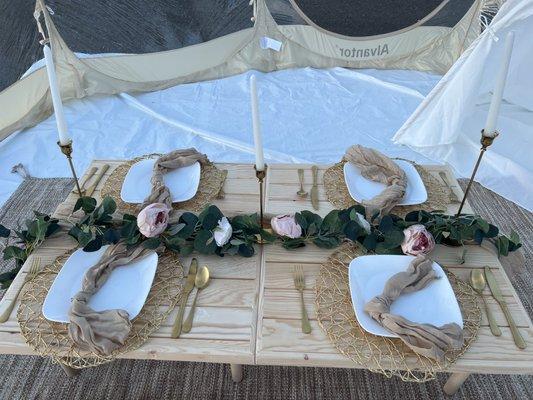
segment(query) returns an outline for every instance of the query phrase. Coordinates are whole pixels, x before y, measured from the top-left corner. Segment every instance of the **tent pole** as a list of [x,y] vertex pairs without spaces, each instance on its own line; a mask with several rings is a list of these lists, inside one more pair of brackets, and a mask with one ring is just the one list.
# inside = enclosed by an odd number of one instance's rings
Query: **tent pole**
[[494,132],[494,136],[486,136],[482,129],[481,145],[482,145],[479,156],[475,165],[471,176],[469,181],[459,208],[456,217],[460,216],[461,213],[474,180],[476,174],[483,156],[488,147],[493,143],[494,139],[498,136],[498,132]]

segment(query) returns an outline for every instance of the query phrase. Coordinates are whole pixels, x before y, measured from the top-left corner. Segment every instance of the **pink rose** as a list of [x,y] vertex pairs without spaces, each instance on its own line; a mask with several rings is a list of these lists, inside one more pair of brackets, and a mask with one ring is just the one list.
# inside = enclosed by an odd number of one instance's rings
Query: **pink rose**
[[435,241],[431,233],[427,231],[424,225],[418,224],[409,227],[403,231],[405,237],[401,246],[403,253],[416,256],[422,254],[426,254],[430,252],[434,249],[435,245]]
[[278,235],[283,236],[294,239],[299,238],[302,234],[302,230],[300,225],[296,221],[294,215],[282,215],[271,218],[271,224],[272,228]]
[[140,232],[146,237],[154,237],[164,232],[168,224],[170,210],[166,204],[160,203],[154,203],[147,206],[142,210],[140,212],[137,217],[137,224]]

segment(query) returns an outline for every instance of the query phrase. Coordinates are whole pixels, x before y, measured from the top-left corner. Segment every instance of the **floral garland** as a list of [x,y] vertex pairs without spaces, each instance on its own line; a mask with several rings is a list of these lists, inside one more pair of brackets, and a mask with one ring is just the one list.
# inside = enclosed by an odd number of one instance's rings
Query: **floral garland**
[[[379,219],[375,215],[369,222],[364,218],[365,208],[357,205],[341,210],[333,210],[324,217],[309,211],[274,217],[271,221],[272,231],[262,228],[257,214],[239,215],[228,218],[214,205],[208,206],[199,215],[189,212],[182,213],[176,221],[171,221],[168,208],[164,204],[154,203],[142,210],[138,216],[124,214],[121,220],[114,220],[112,216],[116,210],[116,202],[110,197],[105,197],[100,204],[92,197],[81,197],[75,204],[73,212],[81,210],[83,215],[78,222],[61,221],[71,225],[68,234],[74,238],[85,251],[97,251],[101,246],[123,241],[132,246],[140,245],[152,249],[166,248],[181,255],[187,255],[195,251],[202,254],[254,256],[256,243],[280,243],[285,249],[295,249],[311,243],[321,248],[332,249],[347,240],[354,241],[367,251],[379,254],[408,254],[415,255],[429,253],[437,243],[456,245],[475,243],[480,244],[485,239],[492,241],[502,256],[521,248],[520,239],[514,230],[509,236],[500,235],[498,228],[476,215],[449,216],[440,212],[412,211],[402,218],[393,214],[386,215]],[[26,221],[27,230],[11,231],[0,224],[0,237],[9,238],[12,234],[20,239],[17,244],[5,247],[3,254],[5,260],[13,258],[17,261],[15,269],[0,276],[0,284],[8,285],[32,251],[60,228],[59,221],[37,212],[35,219]]]

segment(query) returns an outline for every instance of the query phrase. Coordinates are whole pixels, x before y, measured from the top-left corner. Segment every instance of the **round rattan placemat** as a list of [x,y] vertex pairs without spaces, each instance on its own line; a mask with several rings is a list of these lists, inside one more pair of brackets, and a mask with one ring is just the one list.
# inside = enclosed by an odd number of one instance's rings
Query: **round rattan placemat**
[[157,331],[176,305],[181,295],[184,272],[176,254],[169,251],[159,255],[159,260],[152,287],[144,306],[138,316],[132,320],[132,328],[125,344],[108,356],[102,356],[95,353],[81,350],[73,343],[68,335],[67,324],[49,321],[42,314],[43,303],[51,286],[64,263],[73,250],[57,258],[52,264],[47,266],[35,277],[27,282],[20,297],[21,303],[18,310],[17,317],[22,335],[29,346],[39,355],[52,358],[56,362],[78,369],[96,366],[109,362],[122,355],[138,348],[144,343],[153,332]]
[[319,324],[337,350],[349,358],[357,365],[375,372],[381,373],[388,377],[396,376],[405,381],[423,382],[434,379],[437,373],[445,370],[461,356],[468,348],[477,335],[481,321],[481,312],[476,294],[470,286],[445,269],[460,306],[464,322],[464,345],[460,350],[447,352],[445,361],[440,363],[416,354],[411,350],[399,339],[382,337],[373,335],[361,328],[356,319],[353,308],[348,283],[348,265],[355,257],[365,254],[355,243],[346,243],[334,252],[322,266],[315,285],[316,295],[315,300],[318,320]]
[[[406,206],[396,206],[391,212],[397,215],[403,216],[411,211],[420,210],[430,211],[439,210],[446,210],[447,206],[450,202],[451,190],[441,183],[424,168],[414,162],[413,164],[419,173],[426,188],[428,195],[427,201],[421,204]],[[344,165],[346,161],[341,161],[328,168],[324,173],[323,181],[327,199],[333,204],[336,209],[345,209],[358,203],[351,197],[345,182],[344,173]]]
[[[177,210],[200,211],[217,198],[223,197],[223,187],[227,174],[227,170],[220,170],[211,162],[209,161],[202,166],[199,186],[197,192],[193,198],[187,201],[178,203],[173,203],[173,208]],[[140,210],[141,204],[133,204],[122,201],[120,194],[125,177],[132,165],[144,159],[156,157],[160,154],[150,154],[126,161],[113,170],[109,177],[103,184],[101,191],[101,197],[110,196],[114,199],[117,205],[117,210],[122,213],[128,213],[137,215]]]

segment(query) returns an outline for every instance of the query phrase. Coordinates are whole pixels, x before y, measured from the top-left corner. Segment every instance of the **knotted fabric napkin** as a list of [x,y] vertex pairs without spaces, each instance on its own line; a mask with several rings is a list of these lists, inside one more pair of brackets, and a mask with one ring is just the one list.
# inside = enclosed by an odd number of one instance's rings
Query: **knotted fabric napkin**
[[121,243],[109,246],[97,264],[90,268],[85,274],[81,290],[73,298],[69,312],[69,318],[70,322],[68,328],[69,336],[78,347],[84,350],[92,351],[102,355],[109,355],[117,348],[123,345],[131,329],[131,325],[128,312],[120,309],[100,311],[93,310],[88,304],[90,299],[105,283],[114,269],[118,266],[123,266],[143,258],[153,252],[140,246],[133,248],[129,248],[124,244]]
[[172,170],[183,167],[189,166],[198,161],[202,164],[205,164],[208,160],[207,156],[198,152],[195,148],[188,148],[190,149],[176,150],[163,155],[157,159],[153,167],[151,182],[152,187],[150,195],[144,200],[142,207],[143,208],[153,203],[162,203],[167,205],[171,210],[172,204],[171,195],[169,189],[165,186],[163,178],[164,174]]
[[372,217],[377,210],[381,216],[390,212],[391,209],[399,203],[405,194],[407,183],[407,179],[403,170],[392,160],[378,151],[358,145],[354,145],[347,150],[343,159],[355,165],[360,169],[362,176],[370,180],[382,183],[388,186],[380,194],[369,200],[364,200],[362,203],[365,207],[367,211],[367,218]]
[[381,295],[375,297],[366,304],[364,309],[371,317],[388,330],[398,335],[403,342],[416,353],[434,360],[443,361],[445,352],[452,349],[460,349],[463,344],[463,331],[457,323],[450,323],[439,327],[429,324],[418,324],[399,316],[390,313],[390,305],[402,294],[414,292],[423,288],[438,277],[432,267],[432,261],[422,256],[417,256],[410,264],[407,270],[393,275],[387,282]]

